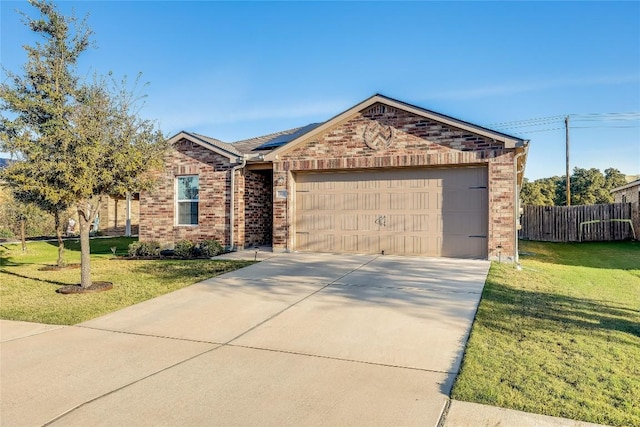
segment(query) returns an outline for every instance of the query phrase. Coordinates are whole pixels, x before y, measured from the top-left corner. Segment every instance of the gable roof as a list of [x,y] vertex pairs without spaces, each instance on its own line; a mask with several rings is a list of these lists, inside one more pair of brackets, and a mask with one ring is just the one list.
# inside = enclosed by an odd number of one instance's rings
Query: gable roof
[[280,154],[292,149],[308,137],[312,137],[322,133],[338,123],[349,118],[353,115],[377,103],[381,103],[399,109],[463,130],[487,137],[504,144],[505,148],[525,147],[529,141],[457,119],[429,110],[399,101],[380,94],[376,94],[367,99],[321,124],[312,130],[265,155],[265,160],[272,161]]
[[190,133],[185,131],[181,131],[169,139],[169,144],[174,144],[183,139],[190,141],[204,147],[230,159],[231,160],[235,160],[244,155],[230,144],[221,141],[217,139],[194,133]]
[[625,190],[636,186],[640,186],[640,179],[633,181],[621,186],[615,188],[610,190],[610,193],[613,193]]
[[260,146],[281,136],[286,135],[291,135],[301,130],[303,127],[298,127],[290,129],[269,134],[238,141],[230,143],[235,149],[243,153],[247,154],[252,152],[257,153],[266,151],[270,151],[270,149],[259,149]]

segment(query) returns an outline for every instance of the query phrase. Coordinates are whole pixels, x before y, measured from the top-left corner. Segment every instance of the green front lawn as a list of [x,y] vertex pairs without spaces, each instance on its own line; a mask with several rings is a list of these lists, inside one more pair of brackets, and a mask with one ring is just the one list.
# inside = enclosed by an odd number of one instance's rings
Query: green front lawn
[[[253,263],[244,261],[206,260],[173,261],[160,260],[156,261],[118,260],[113,258],[111,247],[116,247],[118,256],[125,254],[128,246],[135,239],[127,238],[109,238],[105,239],[92,239],[92,280],[113,282],[114,286],[112,290],[100,293],[64,295],[55,292],[60,286],[77,284],[80,280],[80,271],[77,267],[56,271],[41,271],[42,267],[55,264],[57,257],[57,242],[28,242],[28,253],[22,253],[20,244],[0,244],[0,318],[5,319],[67,325],[76,324],[137,303],[184,287],[208,278],[244,267]],[[66,262],[71,263],[80,263],[79,241],[66,241]]]
[[531,242],[520,242],[522,271],[517,271],[513,266],[494,263],[491,268],[461,368],[452,393],[453,398],[537,413],[617,426],[640,426],[640,297],[640,242],[623,242],[566,244]]

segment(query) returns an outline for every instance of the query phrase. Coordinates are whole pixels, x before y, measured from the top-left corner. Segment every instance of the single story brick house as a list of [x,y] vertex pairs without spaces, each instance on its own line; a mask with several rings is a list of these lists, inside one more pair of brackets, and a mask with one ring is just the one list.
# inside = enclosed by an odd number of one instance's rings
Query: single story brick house
[[181,132],[170,139],[172,147],[156,188],[140,194],[140,241],[157,241],[168,247],[180,240],[216,239],[232,250],[268,244],[275,251],[305,251],[339,253],[374,253],[513,260],[517,255],[518,196],[528,149],[527,141],[377,94],[324,122],[233,143],[227,143],[195,133]]
[[614,199],[614,203],[631,203],[632,207],[632,221],[636,236],[640,241],[640,179],[637,179],[622,186],[615,188],[610,191]]

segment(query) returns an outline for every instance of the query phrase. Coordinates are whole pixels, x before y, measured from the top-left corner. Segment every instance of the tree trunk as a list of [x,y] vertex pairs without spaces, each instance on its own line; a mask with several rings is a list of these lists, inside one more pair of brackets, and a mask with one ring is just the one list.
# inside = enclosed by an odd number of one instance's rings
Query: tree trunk
[[80,232],[81,262],[81,287],[86,288],[92,286],[90,262],[90,229],[93,222],[100,209],[102,199],[99,197],[94,207],[90,202],[82,202],[78,204],[78,210],[77,208],[79,222]]
[[79,208],[78,212],[80,235],[81,261],[81,285],[84,289],[90,287],[92,283],[91,278],[90,255],[90,240],[89,236],[91,221],[91,215],[83,210]]
[[26,253],[27,248],[26,247],[26,220],[21,218],[20,223],[20,232],[22,247],[22,251]]
[[54,216],[54,220],[56,233],[58,244],[58,250],[57,267],[63,267],[67,264],[64,260],[64,243],[61,224],[60,223],[60,212],[55,210]]

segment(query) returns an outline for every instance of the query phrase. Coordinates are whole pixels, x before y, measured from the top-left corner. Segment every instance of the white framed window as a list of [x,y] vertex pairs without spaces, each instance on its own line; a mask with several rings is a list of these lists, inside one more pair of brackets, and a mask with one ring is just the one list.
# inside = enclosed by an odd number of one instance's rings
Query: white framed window
[[197,175],[176,176],[176,210],[177,214],[176,221],[177,225],[198,225],[199,199],[199,176]]

